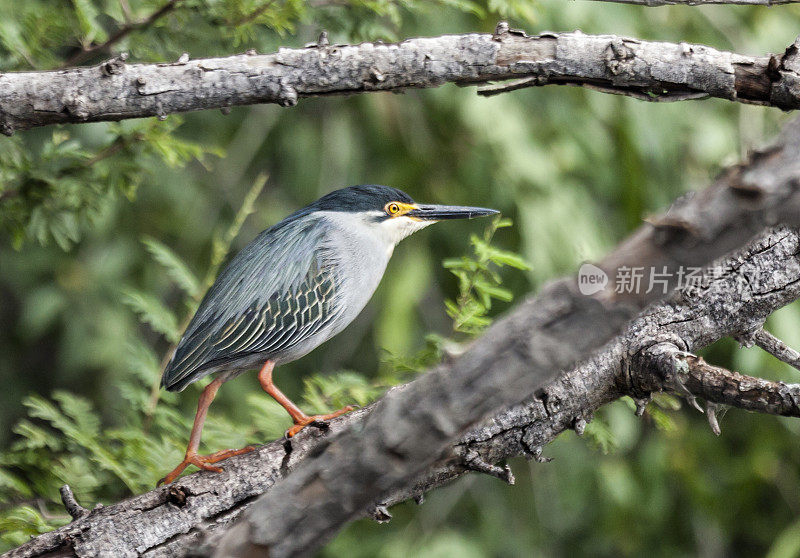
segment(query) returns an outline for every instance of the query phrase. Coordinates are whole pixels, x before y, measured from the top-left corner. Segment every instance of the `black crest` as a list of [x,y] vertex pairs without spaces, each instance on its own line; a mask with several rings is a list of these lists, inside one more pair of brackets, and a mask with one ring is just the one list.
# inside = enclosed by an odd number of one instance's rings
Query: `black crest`
[[360,212],[372,210],[382,210],[385,205],[393,200],[406,203],[414,203],[413,199],[403,191],[392,187],[380,185],[357,185],[334,191],[324,196],[309,206],[314,210],[352,212]]

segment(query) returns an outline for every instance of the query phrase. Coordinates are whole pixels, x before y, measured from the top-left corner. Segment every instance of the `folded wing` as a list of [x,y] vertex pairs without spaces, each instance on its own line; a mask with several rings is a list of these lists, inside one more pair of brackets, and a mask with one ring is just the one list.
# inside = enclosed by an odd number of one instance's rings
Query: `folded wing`
[[231,261],[205,296],[187,329],[162,377],[162,387],[176,391],[205,376],[208,370],[221,365],[233,364],[255,354],[263,354],[265,358],[288,350],[319,332],[335,316],[336,306],[332,302],[337,294],[337,280],[331,264],[333,255],[326,244],[327,226],[319,220],[306,219],[298,221],[281,223],[259,235]]

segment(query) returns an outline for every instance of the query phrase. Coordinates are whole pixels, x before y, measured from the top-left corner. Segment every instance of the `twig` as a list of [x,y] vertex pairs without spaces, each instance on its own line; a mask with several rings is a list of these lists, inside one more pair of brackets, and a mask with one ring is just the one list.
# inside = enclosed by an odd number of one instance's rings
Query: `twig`
[[754,331],[739,337],[739,340],[748,343],[753,343],[776,358],[800,371],[800,352],[788,346],[782,341],[761,327]]
[[463,458],[463,464],[468,470],[483,473],[501,480],[510,485],[515,485],[515,478],[509,466],[507,465],[499,466],[489,463],[483,459],[477,451],[470,449]]
[[89,514],[89,510],[79,505],[69,485],[65,483],[60,489],[61,500],[64,505],[66,510],[73,519],[73,520],[77,520]]
[[259,7],[235,21],[232,24],[234,27],[244,25],[249,23],[256,19],[261,15],[268,9],[273,5],[275,0],[268,0],[263,4]]
[[[661,343],[650,348],[643,356],[643,365],[635,380],[639,388],[651,391],[658,391],[666,388],[682,395],[679,391],[673,389],[676,383],[682,384],[692,395],[700,397],[713,404],[720,404],[762,413],[784,416],[800,417],[800,384],[788,384],[745,375],[710,364],[700,357],[669,343]],[[709,419],[712,429],[717,435],[719,430],[714,413],[716,406],[711,406],[712,414]]]
[[62,64],[61,68],[72,66],[84,61],[95,53],[108,51],[114,45],[134,31],[143,29],[148,27],[173,10],[183,0],[169,0],[160,8],[144,19],[137,22],[129,23],[123,26],[103,43],[84,48],[69,58]]

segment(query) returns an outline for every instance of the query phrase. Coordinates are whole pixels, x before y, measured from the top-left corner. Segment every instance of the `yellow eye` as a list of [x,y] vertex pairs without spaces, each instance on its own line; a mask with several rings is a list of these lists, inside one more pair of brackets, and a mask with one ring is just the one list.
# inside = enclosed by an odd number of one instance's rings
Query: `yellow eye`
[[400,213],[401,209],[399,205],[397,203],[391,202],[386,205],[385,208],[386,213],[390,215],[396,215]]

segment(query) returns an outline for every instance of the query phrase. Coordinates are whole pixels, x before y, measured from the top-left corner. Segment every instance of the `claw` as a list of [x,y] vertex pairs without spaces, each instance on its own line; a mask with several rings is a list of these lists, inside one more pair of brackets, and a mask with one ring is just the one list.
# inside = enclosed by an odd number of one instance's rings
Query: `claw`
[[356,408],[349,405],[330,414],[305,416],[295,421],[294,426],[289,429],[285,434],[286,438],[291,438],[294,436],[307,426],[314,426],[324,430],[328,428],[327,421],[352,411]]
[[223,468],[211,465],[212,464],[237,455],[241,455],[256,450],[257,446],[251,445],[240,449],[233,449],[223,450],[207,455],[198,455],[195,453],[187,453],[183,461],[171,472],[157,482],[156,486],[172,483],[185,469],[188,465],[194,465],[200,469],[217,473],[221,473]]

